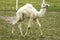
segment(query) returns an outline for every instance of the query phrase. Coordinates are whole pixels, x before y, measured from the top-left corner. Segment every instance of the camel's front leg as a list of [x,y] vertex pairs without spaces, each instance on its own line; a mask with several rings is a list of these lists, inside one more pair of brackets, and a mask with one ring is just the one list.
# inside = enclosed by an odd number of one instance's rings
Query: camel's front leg
[[38,19],[35,20],[37,24],[39,27],[41,34],[42,35],[43,35],[42,28],[41,30],[41,25]]
[[31,26],[33,19],[29,19],[28,26],[26,32],[24,36],[26,36],[28,34],[29,30],[31,27]]

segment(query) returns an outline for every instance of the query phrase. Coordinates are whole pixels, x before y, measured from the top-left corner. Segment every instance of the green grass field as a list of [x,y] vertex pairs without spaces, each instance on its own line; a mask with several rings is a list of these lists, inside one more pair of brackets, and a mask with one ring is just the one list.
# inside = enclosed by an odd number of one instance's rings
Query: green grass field
[[[0,20],[0,40],[60,40],[60,0],[46,0],[47,3],[51,5],[50,6],[47,10],[45,16],[41,18],[39,18],[39,20],[42,26],[43,36],[43,37],[40,36],[40,32],[38,27],[35,23],[34,21],[33,24],[31,28],[29,33],[28,34],[29,36],[24,38],[24,37],[21,36],[18,28],[18,24],[14,25],[10,24],[5,21],[1,19]],[[0,0],[0,15],[3,16],[15,16],[16,11],[15,10],[15,0]],[[19,7],[21,7],[25,4],[27,3],[31,3],[37,10],[40,10],[40,5],[41,7],[42,0],[19,0]],[[27,25],[28,21],[27,23],[28,19],[25,19],[24,24],[22,28],[23,28],[23,32],[24,34],[27,27]],[[13,26],[14,28],[14,33],[12,34],[11,32]],[[2,11],[3,10],[5,11]],[[25,25],[25,23],[26,23],[26,24]]]

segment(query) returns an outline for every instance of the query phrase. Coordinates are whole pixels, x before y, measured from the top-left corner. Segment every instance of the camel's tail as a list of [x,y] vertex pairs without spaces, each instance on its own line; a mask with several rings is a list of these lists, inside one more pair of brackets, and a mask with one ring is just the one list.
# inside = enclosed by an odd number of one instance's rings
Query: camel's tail
[[0,19],[2,19],[10,23],[14,24],[18,21],[17,20],[15,16],[14,17],[10,17],[0,16]]

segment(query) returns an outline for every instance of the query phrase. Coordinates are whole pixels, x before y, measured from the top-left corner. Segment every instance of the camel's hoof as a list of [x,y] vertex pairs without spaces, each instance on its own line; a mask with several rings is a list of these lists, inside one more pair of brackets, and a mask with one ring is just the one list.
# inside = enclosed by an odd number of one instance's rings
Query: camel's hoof
[[41,35],[40,36],[41,38],[45,38],[45,36]]

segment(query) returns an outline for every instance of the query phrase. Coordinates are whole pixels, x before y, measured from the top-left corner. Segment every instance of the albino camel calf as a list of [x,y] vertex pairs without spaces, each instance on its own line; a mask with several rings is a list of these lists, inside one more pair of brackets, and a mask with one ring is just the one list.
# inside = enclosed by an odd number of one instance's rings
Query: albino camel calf
[[[43,35],[41,28],[41,25],[38,20],[38,17],[42,17],[45,13],[46,12],[46,8],[50,7],[49,6],[49,5],[45,3],[45,0],[43,0],[40,11],[37,11],[32,5],[28,3],[22,7],[18,9],[17,13],[16,11],[16,16],[14,17],[5,17],[1,16],[0,18],[4,19],[4,20],[8,21],[14,25],[15,24],[18,22],[20,22],[19,26],[18,27],[20,30],[21,35],[23,36],[22,30],[21,26],[22,28],[22,23],[25,18],[25,17],[29,17],[28,25],[25,35],[26,36],[31,26],[33,20],[34,21],[35,21],[39,27],[40,29],[41,35]],[[12,31],[13,33],[13,28]],[[6,19],[5,20],[5,18],[6,18]]]

